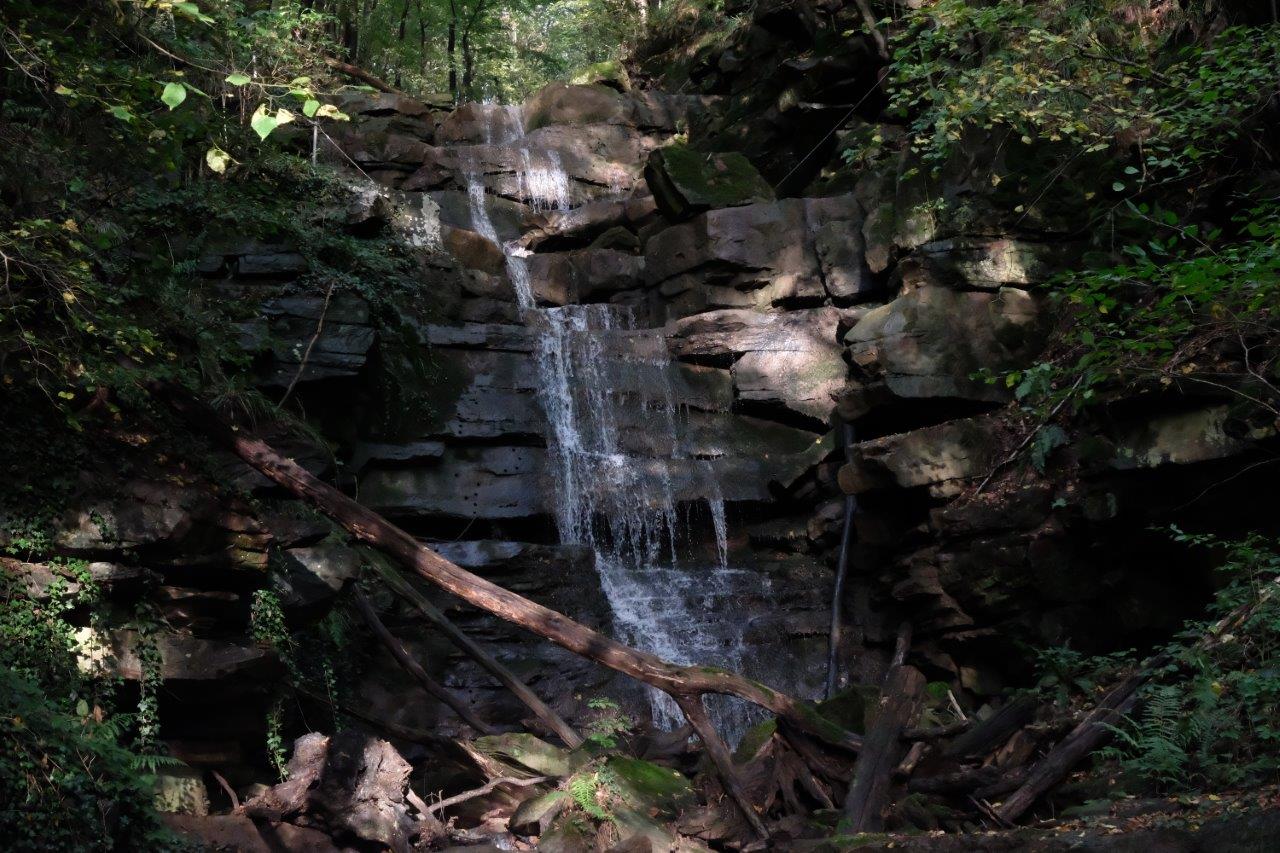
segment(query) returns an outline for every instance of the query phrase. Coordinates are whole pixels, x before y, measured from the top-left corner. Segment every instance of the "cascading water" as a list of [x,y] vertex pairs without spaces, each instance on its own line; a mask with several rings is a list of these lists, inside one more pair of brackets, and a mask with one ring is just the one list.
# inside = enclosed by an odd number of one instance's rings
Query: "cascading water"
[[[503,249],[507,268],[524,321],[536,334],[540,401],[547,421],[549,462],[556,487],[555,516],[561,541],[593,547],[602,587],[612,609],[615,633],[625,642],[673,661],[748,670],[741,597],[768,594],[768,583],[759,574],[729,567],[725,504],[710,464],[691,458],[681,443],[683,413],[677,408],[667,344],[659,331],[637,328],[631,309],[603,304],[571,305],[544,309],[537,306],[525,254],[514,242],[502,243],[489,213],[482,152],[473,152],[465,170],[473,228]],[[537,210],[569,208],[570,184],[557,152],[519,147],[517,185],[523,199]],[[706,501],[716,542],[715,564],[691,559],[688,553],[688,526],[680,524],[678,497],[698,495]],[[737,700],[715,696],[707,706],[722,732],[735,741],[754,720],[754,708]],[[684,716],[666,694],[650,690],[649,699],[655,724],[666,729],[681,725]],[[509,111],[493,109],[485,142],[519,143]]]

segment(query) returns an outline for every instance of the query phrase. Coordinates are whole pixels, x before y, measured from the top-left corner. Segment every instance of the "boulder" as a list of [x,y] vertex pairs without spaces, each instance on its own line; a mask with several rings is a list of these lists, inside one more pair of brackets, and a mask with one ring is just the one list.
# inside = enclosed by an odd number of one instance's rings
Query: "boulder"
[[1027,365],[1040,351],[1047,331],[1039,300],[1024,290],[1003,288],[996,292],[960,292],[933,286],[910,290],[890,303],[868,312],[845,336],[851,358],[870,381],[883,384],[892,396],[905,399],[937,397],[1000,402],[1009,396],[1005,387],[973,378],[974,373],[983,369],[999,372]]
[[687,315],[721,307],[754,307],[765,309],[788,300],[820,300],[830,296],[845,299],[863,294],[876,287],[861,257],[861,248],[856,235],[861,208],[852,196],[815,199],[793,199],[712,210],[652,235],[644,245],[647,282],[674,300],[668,310]]
[[541,836],[545,833],[562,811],[572,803],[572,799],[567,791],[559,790],[541,794],[537,794],[524,800],[513,814],[508,823],[509,830],[514,834],[525,838]]
[[858,494],[875,489],[928,487],[932,493],[942,496],[954,494],[962,481],[987,474],[996,463],[999,448],[997,435],[992,428],[992,421],[985,418],[971,418],[950,421],[943,424],[855,444],[850,451],[850,461],[839,470],[839,484],[847,494]]
[[1230,415],[1229,407],[1223,405],[1159,416],[1123,427],[1116,441],[1111,467],[1120,470],[1158,467],[1164,465],[1184,465],[1228,457],[1249,450],[1255,440],[1272,437],[1277,433],[1274,427],[1246,432],[1228,430]]
[[442,121],[436,135],[437,145],[480,144],[492,144],[516,140],[525,133],[519,108],[504,105],[469,102],[458,106]]
[[762,313],[746,310],[725,310],[703,313],[667,325],[669,348],[676,358],[702,360],[715,358],[733,362],[732,374],[738,398],[758,406],[782,408],[824,423],[834,407],[834,395],[844,386],[847,369],[836,335],[840,315],[833,307],[780,313]]
[[528,99],[523,107],[525,128],[531,132],[550,125],[623,124],[631,122],[631,111],[629,100],[617,91],[604,85],[580,85],[561,83],[552,83],[545,86]]
[[314,605],[328,600],[335,596],[349,580],[358,577],[362,560],[356,551],[336,541],[327,541],[312,546],[288,549],[282,552],[282,558],[273,573],[273,583],[281,595],[281,601],[287,607],[301,607]]
[[535,294],[543,301],[552,304],[561,304],[600,301],[623,291],[641,288],[644,282],[644,258],[630,253],[609,248],[590,248],[571,252],[532,255],[527,261]]
[[650,153],[644,171],[645,180],[660,211],[672,221],[681,221],[712,208],[720,208],[774,200],[773,190],[744,156],[735,152],[723,153],[704,153],[678,143],[657,149]]
[[270,321],[274,365],[261,382],[268,387],[287,387],[297,377],[299,383],[354,377],[364,366],[378,334],[370,324],[369,304],[358,296],[337,296],[327,300],[322,296],[289,296],[271,300],[264,304],[262,312]]
[[154,775],[155,795],[154,799],[156,810],[162,813],[204,816],[209,814],[209,802],[208,793],[203,781],[203,773],[185,764],[158,767]]
[[[237,677],[252,678],[264,677],[274,672],[276,661],[274,653],[266,648],[238,644],[228,641],[199,638],[184,634],[164,631],[156,634],[153,640],[160,653],[160,672],[165,681],[218,681]],[[77,664],[84,672],[97,675],[108,674],[132,681],[140,680],[142,673],[142,662],[138,652],[140,641],[137,631],[129,629],[107,630],[83,628],[76,631]]]

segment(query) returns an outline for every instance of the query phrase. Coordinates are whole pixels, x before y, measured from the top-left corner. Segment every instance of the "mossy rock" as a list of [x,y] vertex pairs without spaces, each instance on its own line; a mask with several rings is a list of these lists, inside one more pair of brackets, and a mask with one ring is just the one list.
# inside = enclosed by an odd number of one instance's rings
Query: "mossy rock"
[[572,74],[569,79],[569,83],[576,85],[602,85],[626,93],[631,91],[632,85],[630,77],[626,69],[621,62],[615,59],[611,59],[587,65]]
[[849,731],[859,734],[865,734],[867,719],[876,705],[879,693],[876,688],[866,685],[855,685],[836,693],[832,698],[816,704],[816,710],[821,716]]
[[201,772],[185,764],[177,764],[159,768],[154,777],[155,793],[155,807],[158,812],[199,816],[208,815],[210,809],[208,795]]
[[652,151],[643,173],[659,209],[670,220],[683,220],[709,209],[735,206],[776,199],[773,189],[745,156],[736,152],[708,154],[678,143]]
[[664,814],[674,814],[693,803],[694,794],[690,781],[678,771],[645,760],[621,756],[609,756],[607,766],[617,777],[623,795],[635,808],[644,813],[651,813],[655,809]]

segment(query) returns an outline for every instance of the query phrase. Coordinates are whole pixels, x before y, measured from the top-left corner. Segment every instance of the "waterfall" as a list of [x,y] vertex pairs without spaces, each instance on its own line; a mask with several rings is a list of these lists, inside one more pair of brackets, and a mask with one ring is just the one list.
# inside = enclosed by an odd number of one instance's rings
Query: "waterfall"
[[[525,324],[535,331],[538,396],[547,421],[548,466],[555,486],[554,515],[561,541],[593,548],[602,589],[611,607],[615,633],[622,641],[677,663],[714,665],[741,671],[750,670],[740,599],[769,593],[769,582],[758,573],[730,567],[725,502],[709,461],[693,459],[682,443],[684,413],[678,409],[672,378],[674,369],[661,330],[639,328],[630,308],[600,303],[541,308],[536,305],[525,252],[513,242],[501,242],[489,214],[483,162],[474,152],[463,161],[474,230],[503,248],[508,272]],[[570,207],[570,183],[557,152],[519,147],[517,185],[521,196],[537,211]],[[689,555],[689,525],[679,519],[679,497],[692,494],[705,500],[715,541],[714,563]],[[708,698],[708,711],[726,736],[735,741],[758,717],[754,707],[727,697]],[[677,728],[685,720],[673,701],[660,691],[649,690],[648,699],[655,726]],[[485,134],[489,141],[517,124],[505,117]],[[505,140],[518,145],[519,136]]]

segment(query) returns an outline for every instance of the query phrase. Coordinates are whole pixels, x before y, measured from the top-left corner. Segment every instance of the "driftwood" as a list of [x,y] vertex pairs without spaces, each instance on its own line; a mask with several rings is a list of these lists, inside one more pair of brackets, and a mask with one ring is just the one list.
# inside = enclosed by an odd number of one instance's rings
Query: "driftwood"
[[490,673],[527,707],[547,728],[558,736],[571,749],[580,746],[583,742],[581,735],[542,700],[512,672],[463,632],[423,595],[382,560],[381,555],[370,553],[370,562],[390,589],[411,604],[425,618],[457,647]]
[[424,807],[427,813],[437,813],[449,807],[489,794],[502,785],[508,785],[514,787],[524,787],[553,781],[551,776],[535,776],[526,778],[514,777],[500,777],[492,780],[478,788],[463,792]]
[[843,807],[844,818],[851,833],[878,831],[882,828],[882,811],[887,802],[893,775],[903,756],[900,740],[901,733],[918,711],[926,682],[922,673],[904,663],[912,631],[905,624],[900,631],[892,666],[881,693],[878,712],[866,736]]
[[[736,674],[712,667],[678,665],[625,645],[558,612],[509,591],[450,562],[389,521],[319,479],[260,440],[226,424],[211,408],[171,384],[160,390],[170,404],[194,426],[222,442],[256,470],[338,522],[358,539],[379,549],[409,569],[465,601],[544,638],[572,652],[667,693],[685,709],[701,706],[701,697],[707,693],[733,695],[765,709],[831,745],[854,751],[861,749],[862,739],[824,719],[807,703]],[[716,761],[728,792],[738,788],[731,761]],[[763,827],[755,812],[746,815],[754,827]],[[704,742],[712,752],[718,736]]]
[[365,595],[357,589],[354,597],[359,612],[382,644],[392,655],[400,666],[420,684],[427,692],[452,709],[463,721],[482,734],[494,734],[497,730],[479,718],[468,704],[429,675],[417,660],[410,654],[401,641],[391,634],[379,618]]

